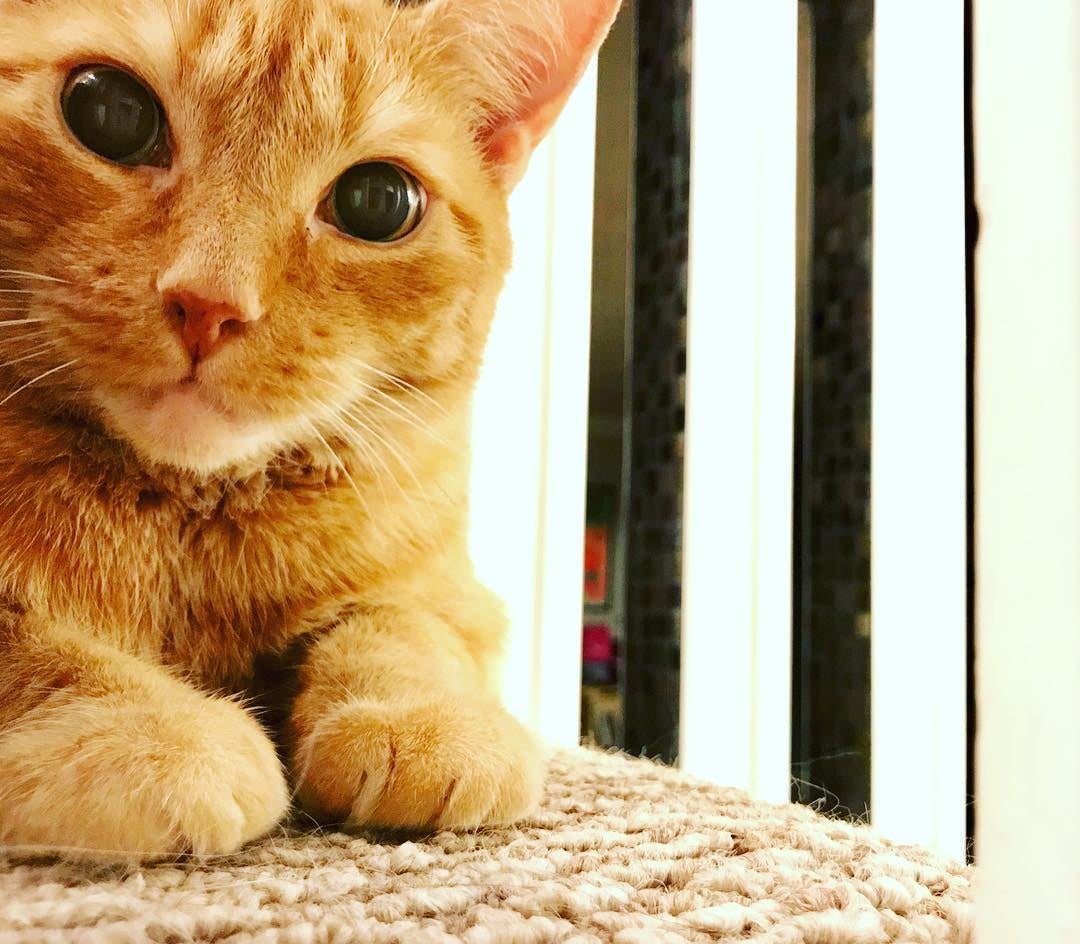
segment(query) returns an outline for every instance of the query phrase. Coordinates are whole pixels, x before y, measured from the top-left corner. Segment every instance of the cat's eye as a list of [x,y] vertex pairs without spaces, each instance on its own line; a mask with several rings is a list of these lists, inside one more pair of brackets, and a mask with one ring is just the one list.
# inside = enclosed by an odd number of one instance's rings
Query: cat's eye
[[384,162],[370,162],[357,165],[349,169],[337,180],[326,202],[331,223],[347,235],[369,242],[392,242],[402,238],[414,230],[422,218],[425,202],[425,194],[419,183],[405,171],[393,164]]
[[63,116],[73,135],[87,149],[108,161],[129,166],[144,165],[161,166],[167,162],[167,144],[166,123],[162,107],[155,96],[139,79],[127,72],[111,66],[95,65],[81,68],[70,76],[64,89],[61,103]]

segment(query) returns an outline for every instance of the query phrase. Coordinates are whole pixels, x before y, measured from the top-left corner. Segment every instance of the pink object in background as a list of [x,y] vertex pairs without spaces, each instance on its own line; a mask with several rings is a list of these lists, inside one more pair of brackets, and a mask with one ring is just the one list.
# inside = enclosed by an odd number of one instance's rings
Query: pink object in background
[[583,636],[583,660],[587,662],[608,662],[614,660],[614,648],[612,635],[608,626],[604,624],[589,624],[584,627]]
[[615,660],[615,646],[612,632],[606,624],[589,624],[584,626],[583,635],[583,679],[586,684],[613,684],[616,675]]

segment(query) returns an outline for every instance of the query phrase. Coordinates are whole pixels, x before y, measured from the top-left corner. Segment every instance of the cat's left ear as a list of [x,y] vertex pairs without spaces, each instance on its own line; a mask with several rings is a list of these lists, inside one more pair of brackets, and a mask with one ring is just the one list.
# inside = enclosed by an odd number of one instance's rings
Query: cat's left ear
[[523,174],[532,153],[551,128],[612,25],[623,0],[442,0],[444,10],[469,22],[466,33],[480,75],[488,86],[483,97],[485,111],[477,135],[492,168],[507,189],[513,188]]

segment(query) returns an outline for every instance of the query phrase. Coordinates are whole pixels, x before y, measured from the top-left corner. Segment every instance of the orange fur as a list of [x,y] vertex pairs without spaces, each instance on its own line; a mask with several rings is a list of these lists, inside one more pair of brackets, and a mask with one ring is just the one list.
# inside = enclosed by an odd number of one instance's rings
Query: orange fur
[[[7,450],[0,468],[0,845],[43,845],[95,857],[227,852],[272,827],[286,810],[288,776],[307,807],[322,816],[396,826],[469,826],[519,817],[537,799],[543,766],[536,741],[497,704],[492,688],[505,622],[499,602],[476,581],[465,547],[468,423],[472,390],[510,250],[505,197],[616,13],[617,0],[435,0],[421,5],[369,0],[0,0],[0,432]],[[119,168],[84,150],[65,129],[57,104],[65,77],[75,65],[111,62],[137,74],[160,98],[169,122],[173,161],[165,168]],[[329,230],[313,213],[335,179],[352,164],[382,158],[409,168],[431,196],[422,226],[398,244],[366,245]],[[198,367],[198,393],[181,385],[191,366],[163,304],[163,291],[178,287],[256,303],[262,316]],[[259,664],[291,659],[294,694],[281,719],[282,761],[239,697],[258,700]]]

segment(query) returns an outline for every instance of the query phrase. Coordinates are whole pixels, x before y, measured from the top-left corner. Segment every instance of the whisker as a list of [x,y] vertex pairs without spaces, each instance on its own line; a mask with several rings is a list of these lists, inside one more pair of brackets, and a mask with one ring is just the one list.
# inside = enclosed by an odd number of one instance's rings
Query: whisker
[[[365,391],[376,394],[385,400],[386,404],[381,403],[368,399],[367,401],[393,416],[400,419],[417,430],[450,449],[458,452],[462,452],[461,448],[440,435],[430,424],[424,423],[421,417],[399,400],[383,390],[371,384],[361,381]],[[344,395],[348,396],[348,391],[332,381],[323,377],[323,381]],[[396,408],[391,411],[390,406]]]
[[7,276],[16,277],[62,284],[72,284],[67,280],[61,279],[56,277],[30,272],[23,270],[0,268],[0,277]]
[[423,433],[440,444],[460,454],[464,452],[461,446],[450,441],[440,434],[429,424],[425,423],[417,414],[396,398],[376,387],[369,387],[371,391],[381,397],[384,402],[369,401],[384,412],[401,420],[413,428]]
[[20,357],[5,362],[0,365],[0,369],[12,366],[41,356],[53,348],[53,344],[49,342]]
[[361,368],[370,372],[392,384],[396,387],[411,394],[415,395],[427,402],[439,411],[445,416],[449,417],[450,415],[446,408],[429,394],[414,385],[395,375],[377,368],[358,357],[350,357],[349,360]]
[[409,475],[428,507],[429,512],[434,516],[435,513],[428,494],[410,465],[395,446],[364,421],[364,419],[347,409],[343,413],[361,426],[366,433],[374,438],[387,449]]
[[314,423],[305,419],[306,424],[314,435],[327,450],[336,462],[360,500],[364,507],[366,512],[370,517],[370,509],[360,490],[345,465],[337,454],[318,430]]
[[[335,425],[348,444],[360,451],[365,458],[378,464],[398,487],[404,496],[404,492],[382,457],[373,447],[359,436],[356,430],[351,429],[339,416],[331,414],[326,419]],[[383,499],[384,504],[389,504],[388,498],[379,469],[375,469],[375,479]]]
[[[340,414],[340,407],[329,401],[323,401],[316,398],[306,397],[306,401],[310,407],[314,407],[319,416],[321,421],[331,423],[343,438],[346,444],[360,451],[363,457],[378,460],[378,456],[369,443],[359,436],[358,432],[344,423]],[[380,480],[380,488],[382,484]]]
[[[42,323],[45,319],[35,318],[29,318],[27,319],[20,319],[16,320],[0,321],[0,327],[23,325]],[[4,311],[5,309],[0,308],[0,311]]]
[[34,378],[26,382],[17,388],[0,400],[0,406],[4,405],[20,393],[42,380],[74,365],[80,361],[79,357],[52,368],[38,375]]
[[450,413],[441,403],[425,391],[406,381],[394,375],[381,371],[375,370],[376,374],[402,391],[416,396],[432,406],[444,416],[449,417]]
[[11,294],[25,295],[34,294],[33,289],[14,289],[0,288],[0,294],[13,295]]

